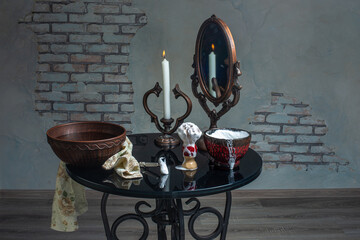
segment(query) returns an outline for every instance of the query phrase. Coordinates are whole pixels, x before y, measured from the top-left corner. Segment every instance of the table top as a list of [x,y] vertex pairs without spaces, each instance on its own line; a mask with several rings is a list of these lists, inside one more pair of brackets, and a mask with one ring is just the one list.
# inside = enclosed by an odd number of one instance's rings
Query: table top
[[262,159],[254,150],[250,149],[240,161],[239,167],[233,170],[222,170],[217,168],[211,164],[211,158],[208,153],[199,151],[196,158],[198,169],[193,172],[177,170],[174,166],[181,165],[183,160],[181,146],[175,148],[170,150],[163,150],[154,144],[154,140],[159,134],[152,134],[136,134],[128,136],[133,144],[133,156],[140,162],[157,162],[157,159],[162,156],[166,157],[169,170],[169,175],[161,175],[158,167],[154,167],[142,168],[143,178],[139,179],[129,180],[124,179],[117,175],[114,170],[105,170],[100,167],[85,169],[67,165],[67,171],[71,178],[83,185],[92,189],[107,193],[124,196],[146,198],[184,198],[205,196],[232,190],[248,184],[257,178],[261,172],[262,166]]

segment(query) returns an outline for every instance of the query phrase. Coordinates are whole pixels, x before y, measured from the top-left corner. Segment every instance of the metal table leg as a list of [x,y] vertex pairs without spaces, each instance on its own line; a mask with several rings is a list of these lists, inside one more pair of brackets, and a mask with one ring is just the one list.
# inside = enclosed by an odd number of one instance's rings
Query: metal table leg
[[226,194],[226,203],[224,211],[223,222],[223,228],[221,234],[220,240],[225,240],[226,238],[227,230],[229,221],[230,213],[231,209],[232,199],[231,191],[227,191]]
[[162,213],[162,209],[164,208],[165,201],[163,201],[159,199],[157,199],[156,202],[156,208],[154,213],[152,216],[153,221],[156,223],[157,223],[157,228],[158,240],[165,240],[167,239],[166,230],[166,226],[164,223],[166,220],[166,216]]
[[[101,213],[107,240],[117,240],[116,231],[117,228],[122,222],[130,219],[139,221],[144,227],[143,233],[140,239],[144,240],[148,237],[149,229],[147,222],[144,218],[149,217],[157,224],[158,238],[160,240],[166,240],[166,226],[171,225],[171,238],[177,240],[185,240],[184,219],[184,215],[189,215],[190,217],[188,224],[190,234],[197,240],[208,240],[213,239],[219,236],[221,240],[225,240],[229,221],[232,201],[232,196],[229,190],[226,194],[226,202],[223,217],[217,209],[210,207],[206,207],[200,208],[200,201],[194,197],[185,202],[187,204],[196,201],[196,206],[189,210],[183,210],[181,199],[156,199],[156,206],[154,210],[148,212],[144,212],[139,209],[142,204],[151,208],[151,205],[144,201],[138,202],[135,206],[135,210],[137,214],[126,214],[121,216],[116,219],[110,228],[106,211],[106,205],[109,194],[104,193],[101,202]],[[199,235],[195,232],[194,227],[195,220],[204,213],[212,213],[218,218],[218,225],[214,231],[210,234],[205,236]]]
[[111,240],[111,234],[108,219],[106,211],[106,207],[107,201],[109,195],[108,193],[104,193],[102,197],[101,204],[101,213],[102,219],[104,226],[105,232],[107,239],[107,240]]
[[125,214],[117,218],[112,225],[110,230],[110,227],[106,211],[106,207],[107,201],[109,195],[108,193],[104,193],[101,202],[101,213],[105,231],[106,236],[107,240],[117,240],[118,238],[116,234],[117,227],[124,221],[128,220],[130,219],[139,221],[143,226],[144,230],[142,235],[139,240],[146,240],[148,236],[149,232],[149,228],[147,223],[145,219],[141,216],[137,214]]
[[[189,220],[188,225],[189,231],[192,236],[193,237],[198,240],[209,240],[213,239],[217,237],[221,234],[220,240],[225,240],[226,238],[228,224],[230,215],[231,205],[232,200],[231,193],[229,190],[227,193],[226,191],[226,202],[225,206],[224,215],[222,216],[220,212],[216,209],[211,207],[204,207],[199,209],[193,214],[191,216]],[[214,214],[217,218],[218,220],[218,224],[216,228],[213,232],[208,235],[200,235],[195,232],[194,228],[194,224],[197,218],[204,213],[209,213]]]
[[185,238],[184,221],[184,215],[182,205],[182,203],[181,199],[176,199],[177,210],[178,220],[178,239],[180,240],[184,240]]

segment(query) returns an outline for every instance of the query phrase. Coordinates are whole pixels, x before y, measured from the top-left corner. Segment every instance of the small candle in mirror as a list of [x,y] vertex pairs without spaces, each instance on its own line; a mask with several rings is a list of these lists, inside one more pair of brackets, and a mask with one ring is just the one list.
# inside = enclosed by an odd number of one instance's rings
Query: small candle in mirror
[[216,97],[216,93],[213,88],[212,79],[212,78],[216,78],[216,56],[214,52],[215,47],[213,43],[211,46],[212,50],[210,54],[209,55],[209,93],[214,97]]

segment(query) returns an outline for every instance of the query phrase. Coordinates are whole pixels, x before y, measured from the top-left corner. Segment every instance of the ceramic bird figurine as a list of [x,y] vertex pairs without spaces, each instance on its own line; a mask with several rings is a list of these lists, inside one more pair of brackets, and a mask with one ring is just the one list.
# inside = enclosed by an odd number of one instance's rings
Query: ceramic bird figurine
[[197,169],[197,164],[195,160],[195,159],[197,152],[197,147],[195,144],[197,140],[201,137],[202,133],[198,126],[190,122],[186,122],[186,123],[181,124],[179,128],[177,129],[177,133],[182,141],[183,141],[183,152],[184,160],[182,164],[182,167],[186,170],[193,170]]
[[160,170],[161,174],[165,175],[169,174],[169,173],[166,162],[166,158],[165,157],[161,157],[158,159],[159,167],[160,165]]

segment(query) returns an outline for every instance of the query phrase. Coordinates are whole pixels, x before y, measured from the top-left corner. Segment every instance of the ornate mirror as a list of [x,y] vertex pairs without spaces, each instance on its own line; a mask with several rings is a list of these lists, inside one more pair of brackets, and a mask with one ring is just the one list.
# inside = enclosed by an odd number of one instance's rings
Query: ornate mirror
[[[216,124],[220,117],[230,110],[230,108],[237,104],[239,100],[241,87],[238,83],[237,77],[241,75],[240,64],[236,59],[236,53],[235,46],[232,35],[227,25],[220,19],[213,15],[202,24],[199,30],[196,43],[193,67],[194,67],[194,74],[191,76],[192,80],[192,87],[194,95],[198,98],[201,105],[209,116],[211,123],[209,128],[217,128]],[[213,103],[216,107],[222,103],[222,109],[218,112],[214,109],[211,111],[207,104],[207,100]],[[198,92],[198,86],[199,84],[202,92]],[[233,93],[233,100],[229,99]]]

